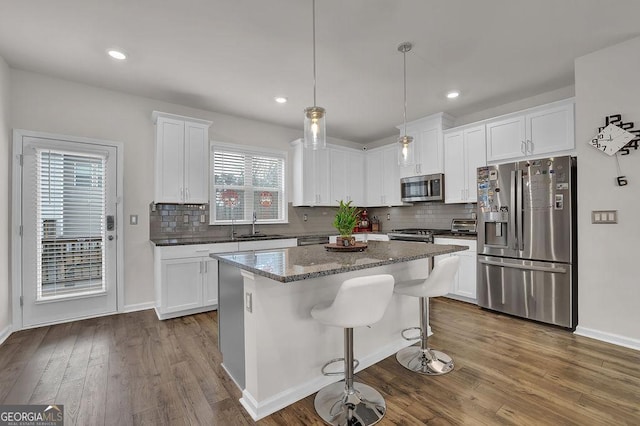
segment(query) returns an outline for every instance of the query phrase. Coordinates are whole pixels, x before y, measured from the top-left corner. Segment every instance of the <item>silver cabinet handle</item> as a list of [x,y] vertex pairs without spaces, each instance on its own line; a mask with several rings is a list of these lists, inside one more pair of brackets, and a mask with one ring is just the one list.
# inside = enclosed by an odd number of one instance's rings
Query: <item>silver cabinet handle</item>
[[517,264],[506,263],[500,262],[496,262],[482,259],[478,259],[478,262],[484,264],[495,266],[510,268],[526,270],[530,270],[547,272],[558,273],[565,273],[567,272],[566,268],[562,267],[553,267],[533,266],[529,266]]
[[521,150],[522,154],[525,154],[526,156],[526,145],[525,141],[521,141]]
[[180,187],[180,200],[183,201],[184,201],[184,188],[182,187]]
[[533,154],[534,147],[534,143],[531,140],[527,140],[527,147],[530,154]]

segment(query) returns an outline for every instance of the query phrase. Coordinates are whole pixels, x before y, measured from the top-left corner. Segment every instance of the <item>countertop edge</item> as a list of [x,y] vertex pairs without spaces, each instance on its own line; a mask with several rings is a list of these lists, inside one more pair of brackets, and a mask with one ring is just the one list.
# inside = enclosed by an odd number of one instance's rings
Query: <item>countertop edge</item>
[[424,253],[398,258],[388,259],[369,264],[345,266],[337,269],[284,276],[276,275],[221,256],[232,254],[250,253],[254,251],[245,251],[233,253],[228,253],[210,254],[210,257],[252,273],[261,276],[283,283],[288,283],[313,278],[321,277],[387,265],[392,264],[405,262],[468,250],[466,246],[434,244],[442,248],[436,252],[432,253]]

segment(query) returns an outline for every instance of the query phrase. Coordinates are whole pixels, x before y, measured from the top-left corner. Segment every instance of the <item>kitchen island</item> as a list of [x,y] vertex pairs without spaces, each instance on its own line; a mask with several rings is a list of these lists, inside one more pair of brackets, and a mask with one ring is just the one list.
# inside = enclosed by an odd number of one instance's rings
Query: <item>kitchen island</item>
[[[396,281],[427,277],[433,256],[465,250],[464,246],[395,241],[385,242],[371,241],[364,252],[328,252],[323,245],[316,245],[257,251],[211,254],[219,263],[219,348],[223,356],[223,367],[243,391],[241,403],[255,421],[317,391],[326,385],[341,379],[341,376],[323,376],[320,371],[323,364],[331,359],[343,356],[343,332],[341,328],[323,326],[311,318],[310,311],[315,304],[333,299],[343,281],[353,277],[385,273],[393,275]],[[354,355],[360,362],[357,372],[380,361],[412,343],[403,339],[400,334],[402,329],[419,325],[418,299],[395,295],[382,320],[370,327],[361,327],[354,330]]]

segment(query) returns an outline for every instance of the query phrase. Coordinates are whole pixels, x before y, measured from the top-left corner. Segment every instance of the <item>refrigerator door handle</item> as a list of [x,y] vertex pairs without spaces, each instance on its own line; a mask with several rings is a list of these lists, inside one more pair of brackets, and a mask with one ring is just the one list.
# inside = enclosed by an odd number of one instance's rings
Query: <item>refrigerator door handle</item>
[[516,214],[515,201],[517,196],[515,182],[515,178],[516,172],[511,170],[511,180],[509,214],[509,234],[513,237],[514,241],[513,249],[518,250],[518,241],[516,233]]
[[516,205],[517,213],[516,211],[517,219],[516,223],[517,229],[517,234],[518,250],[524,250],[524,235],[523,210],[523,175],[522,170],[518,170],[516,178],[516,193],[517,191]]
[[509,263],[492,261],[483,259],[478,259],[479,263],[490,265],[517,269],[530,270],[546,272],[557,273],[567,273],[567,269],[563,267],[555,267],[533,266],[529,266],[518,264]]

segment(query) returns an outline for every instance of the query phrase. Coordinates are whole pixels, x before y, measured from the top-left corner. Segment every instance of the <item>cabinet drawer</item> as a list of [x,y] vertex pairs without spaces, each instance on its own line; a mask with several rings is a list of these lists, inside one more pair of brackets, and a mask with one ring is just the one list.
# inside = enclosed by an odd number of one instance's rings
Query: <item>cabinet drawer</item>
[[239,243],[238,247],[238,251],[253,250],[263,250],[268,249],[279,248],[292,247],[297,246],[297,239],[294,238],[290,239],[265,240],[255,241],[243,241]]
[[227,243],[205,244],[156,247],[156,254],[160,256],[160,259],[176,259],[207,256],[211,253],[233,252],[238,250],[238,242],[231,242]]

